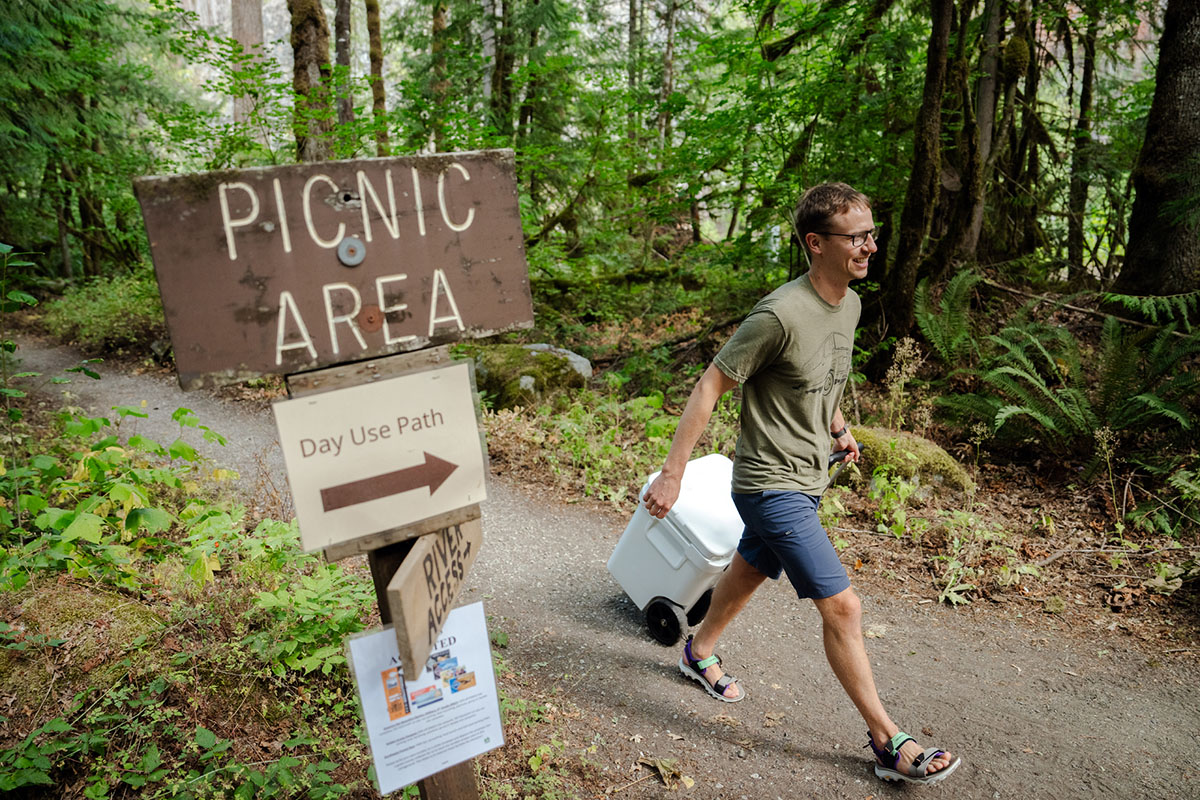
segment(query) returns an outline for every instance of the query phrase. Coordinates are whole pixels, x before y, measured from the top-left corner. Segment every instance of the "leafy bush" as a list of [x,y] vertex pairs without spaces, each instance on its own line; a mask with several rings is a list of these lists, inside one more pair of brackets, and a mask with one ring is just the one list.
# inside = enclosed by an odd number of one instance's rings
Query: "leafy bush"
[[152,271],[144,268],[110,277],[98,279],[72,288],[61,298],[47,304],[43,322],[52,334],[64,340],[73,342],[89,351],[104,352],[128,348],[137,348],[148,351],[153,342],[166,337],[164,316],[158,289]]

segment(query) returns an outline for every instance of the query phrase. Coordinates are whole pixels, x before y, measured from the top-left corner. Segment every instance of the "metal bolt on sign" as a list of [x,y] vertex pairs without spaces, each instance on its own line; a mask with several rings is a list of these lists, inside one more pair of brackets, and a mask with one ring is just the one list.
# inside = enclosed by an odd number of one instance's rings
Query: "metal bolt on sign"
[[342,264],[348,267],[355,267],[362,263],[366,255],[366,249],[364,244],[357,238],[353,236],[347,236],[339,242],[337,249],[337,254],[338,258]]

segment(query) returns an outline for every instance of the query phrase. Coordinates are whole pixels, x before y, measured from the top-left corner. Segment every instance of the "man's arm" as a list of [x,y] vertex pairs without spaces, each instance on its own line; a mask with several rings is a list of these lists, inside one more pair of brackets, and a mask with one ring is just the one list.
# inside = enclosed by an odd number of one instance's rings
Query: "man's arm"
[[835,410],[831,425],[831,435],[835,442],[835,451],[846,450],[850,451],[845,460],[849,462],[857,462],[860,458],[860,448],[849,428],[840,409]]
[[714,364],[710,364],[693,389],[675,432],[671,447],[660,475],[649,487],[643,499],[651,515],[662,519],[678,499],[682,477],[687,463],[695,446],[706,427],[719,398],[738,384],[726,375]]

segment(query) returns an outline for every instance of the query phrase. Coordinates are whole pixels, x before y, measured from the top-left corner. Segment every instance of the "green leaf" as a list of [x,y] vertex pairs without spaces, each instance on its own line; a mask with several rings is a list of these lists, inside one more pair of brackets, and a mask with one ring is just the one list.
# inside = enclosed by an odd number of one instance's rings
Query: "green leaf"
[[125,524],[127,529],[134,531],[143,530],[151,534],[159,533],[168,530],[173,522],[169,513],[159,508],[146,507],[132,509],[126,518]]
[[165,457],[168,451],[160,444],[154,440],[139,434],[130,437],[128,441],[128,445],[133,448],[146,452]]
[[104,521],[98,516],[87,512],[78,514],[63,532],[62,537],[63,541],[73,541],[80,538],[93,543],[99,543],[101,539],[101,533]]
[[170,446],[168,450],[169,456],[173,459],[178,459],[193,462],[198,460],[198,455],[196,451],[192,446],[181,439],[176,439]]
[[33,306],[37,304],[37,299],[26,292],[19,290],[11,290],[6,295],[7,299],[19,303],[29,306]]
[[141,759],[141,769],[145,772],[151,772],[158,768],[162,763],[161,757],[158,748],[156,744],[152,744],[143,755]]
[[171,419],[184,427],[195,427],[199,421],[193,410],[179,406],[171,415]]
[[197,726],[195,738],[196,743],[199,748],[206,751],[213,749],[217,742],[217,736],[211,731],[201,726]]

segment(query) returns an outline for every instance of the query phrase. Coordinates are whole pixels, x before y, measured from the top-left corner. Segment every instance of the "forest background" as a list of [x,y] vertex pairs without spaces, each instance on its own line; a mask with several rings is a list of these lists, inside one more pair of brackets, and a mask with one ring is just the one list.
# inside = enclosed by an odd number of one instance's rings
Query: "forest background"
[[[718,3],[636,0],[620,4],[543,0],[407,3],[234,0],[229,8],[88,0],[17,0],[0,24],[0,231],[5,328],[27,324],[98,353],[170,364],[161,309],[131,178],[318,160],[507,147],[515,151],[536,326],[507,340],[548,342],[585,354],[598,369],[591,383],[522,409],[488,395],[494,465],[544,472],[565,489],[621,504],[660,461],[692,381],[756,298],[805,269],[789,212],[805,186],[841,179],[870,195],[880,232],[869,278],[855,286],[865,303],[850,392],[853,423],[877,432],[862,504],[833,492],[827,523],[859,515],[925,566],[934,598],[953,605],[1008,592],[1034,595],[1055,611],[1067,576],[1050,568],[1124,563],[1133,574],[1105,584],[1101,601],[1118,610],[1134,603],[1191,602],[1200,501],[1196,377],[1200,288],[1200,7],[1187,0],[928,0]],[[139,409],[119,409],[109,418],[39,418],[28,403],[15,342],[3,334],[6,417],[2,583],[19,597],[53,574],[83,575],[124,592],[164,591],[163,564],[175,565],[192,592],[209,590],[242,563],[243,603],[205,612],[239,619],[229,647],[255,655],[267,684],[343,674],[336,637],[363,626],[367,600],[337,567],[298,557],[287,524],[247,518],[194,488],[198,460],[188,443],[133,442],[115,456],[113,432]],[[65,784],[101,797],[168,780],[161,764],[175,758],[208,782],[261,786],[243,761],[211,770],[235,751],[201,727],[186,743],[132,735],[125,760],[88,756],[103,721],[82,701],[55,717],[5,717],[7,749],[0,761],[0,788]],[[1046,498],[1018,537],[1009,522],[979,519],[974,498],[946,510],[924,493],[932,466],[902,443],[909,433],[956,456],[951,483],[969,499],[992,484],[1069,496],[1076,507],[1055,509]],[[274,578],[286,560],[333,634],[297,627],[281,609],[300,601]],[[301,759],[276,770],[301,772],[305,792],[336,785],[337,762]],[[6,645],[52,652],[56,638],[3,622]],[[729,450],[737,401],[722,406],[705,447]],[[165,671],[136,684],[139,701],[169,708]],[[232,530],[263,533],[256,550],[233,544]],[[220,435],[181,411],[179,429]],[[1057,540],[1067,527],[1093,538]]]

